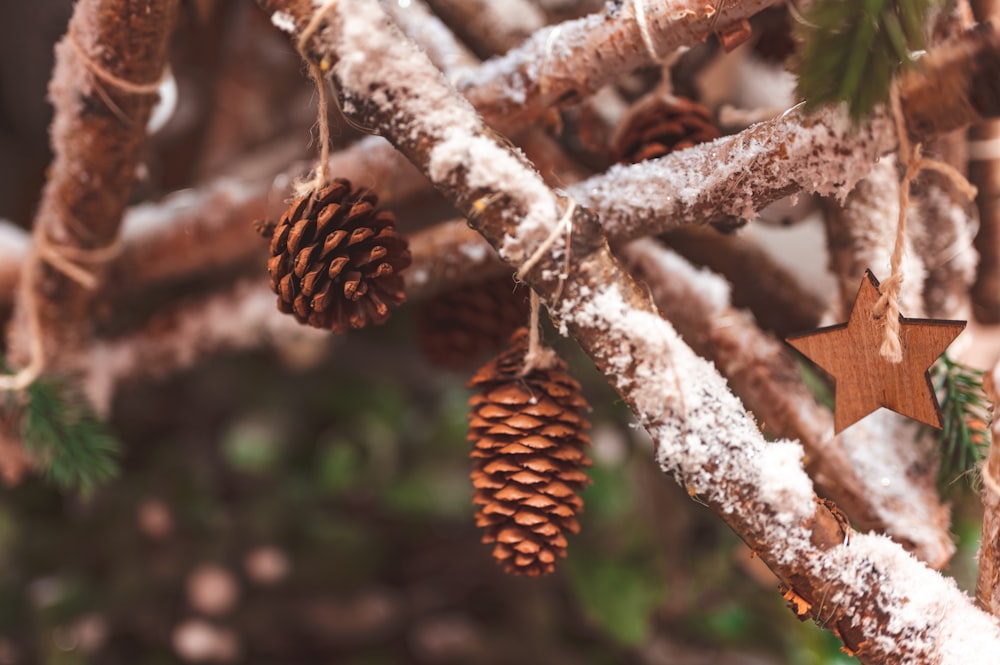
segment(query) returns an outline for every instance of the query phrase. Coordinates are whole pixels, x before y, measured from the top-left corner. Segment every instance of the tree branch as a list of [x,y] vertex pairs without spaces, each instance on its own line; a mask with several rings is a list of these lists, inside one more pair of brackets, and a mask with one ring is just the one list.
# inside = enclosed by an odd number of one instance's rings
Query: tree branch
[[293,318],[279,312],[275,306],[275,298],[263,279],[241,281],[203,297],[181,302],[158,313],[140,328],[121,336],[97,341],[88,347],[80,349],[81,361],[89,369],[83,378],[83,389],[99,413],[108,413],[116,388],[121,382],[138,377],[159,377],[191,367],[207,356],[226,351],[235,351],[259,347],[266,343],[297,344],[313,339],[330,341],[329,333],[299,325]]
[[609,3],[603,12],[558,24],[536,32],[528,41],[461,79],[458,86],[475,107],[501,131],[525,124],[541,116],[547,109],[574,104],[624,74],[644,66],[658,65],[660,60],[680,48],[700,42],[708,34],[744,20],[776,2],[772,0],[743,0],[739,2],[714,3],[697,0],[669,0],[655,3],[643,3],[644,11],[637,14],[635,2]]
[[981,470],[983,477],[982,501],[984,509],[981,544],[978,559],[979,568],[976,592],[979,604],[996,616],[1000,617],[1000,486],[998,482],[1000,478],[1000,362],[997,362],[984,376],[984,389],[992,407],[991,439],[986,459]]
[[[311,39],[309,51],[323,55],[356,120],[375,127],[409,157],[513,266],[535,263],[524,276],[563,328],[577,340],[611,382],[655,440],[660,464],[712,507],[804,601],[808,612],[832,629],[867,663],[933,662],[964,663],[1000,647],[1000,629],[950,582],[919,564],[894,543],[880,536],[847,533],[827,507],[818,503],[801,464],[802,447],[790,442],[767,443],[711,364],[697,357],[651,306],[645,295],[611,254],[593,214],[553,193],[524,159],[501,142],[422,54],[406,41],[373,0],[357,0],[349,5],[327,5],[324,25]],[[300,0],[261,0],[262,8],[293,19],[295,40],[311,17],[312,6]],[[536,256],[536,251],[553,233],[572,235]]]
[[[954,550],[949,533],[949,511],[942,505],[932,476],[929,480],[915,471],[912,462],[928,451],[899,451],[892,441],[912,442],[914,432],[852,430],[834,438],[830,411],[818,405],[801,380],[798,365],[789,348],[760,330],[746,314],[729,306],[729,285],[712,273],[696,270],[677,255],[653,240],[639,240],[625,247],[624,254],[635,274],[649,285],[654,300],[684,339],[700,355],[712,361],[764,429],[780,437],[799,439],[807,456],[806,468],[822,495],[834,500],[862,530],[885,531],[920,559],[938,570],[946,564]],[[871,461],[857,458],[872,457],[873,447],[888,453]]]
[[[36,237],[64,256],[111,246],[117,237],[121,218],[133,186],[146,134],[146,125],[157,94],[141,87],[154,84],[161,78],[167,61],[168,44],[177,9],[178,0],[150,0],[141,12],[126,0],[80,0],[76,5],[65,37],[56,45],[56,61],[48,90],[55,111],[50,133],[54,157],[35,221]],[[9,343],[17,362],[25,362],[29,320],[36,316],[45,355],[53,359],[89,335],[87,312],[94,293],[47,264],[31,262],[30,285],[38,309],[29,313],[25,299],[18,300],[16,325]]]

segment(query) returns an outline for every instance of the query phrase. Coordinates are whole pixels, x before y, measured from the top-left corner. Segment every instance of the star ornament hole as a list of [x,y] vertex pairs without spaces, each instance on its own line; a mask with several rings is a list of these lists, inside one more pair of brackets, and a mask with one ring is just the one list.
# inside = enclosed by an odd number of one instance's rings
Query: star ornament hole
[[847,322],[788,337],[785,341],[833,378],[835,389],[834,429],[837,434],[879,408],[884,407],[937,429],[942,427],[941,413],[929,374],[930,367],[967,325],[965,321],[900,318],[900,339],[903,355],[902,362],[894,363],[882,357],[879,350],[884,334],[882,319],[873,315],[873,309],[880,297],[879,282],[870,271],[866,271]]

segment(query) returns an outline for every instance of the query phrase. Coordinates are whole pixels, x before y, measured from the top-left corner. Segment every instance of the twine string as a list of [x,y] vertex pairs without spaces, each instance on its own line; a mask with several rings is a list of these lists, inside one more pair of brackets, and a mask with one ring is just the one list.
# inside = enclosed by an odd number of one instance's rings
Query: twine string
[[300,197],[316,193],[328,183],[330,178],[329,166],[330,152],[330,130],[328,114],[329,105],[325,74],[325,70],[329,69],[329,65],[326,61],[316,62],[308,52],[308,43],[322,27],[327,15],[337,4],[339,0],[331,0],[313,14],[297,42],[297,50],[309,69],[309,74],[315,85],[317,92],[317,122],[319,129],[320,155],[312,177],[295,185],[296,194]]
[[[572,198],[568,196],[568,202],[561,217],[550,234],[536,249],[515,274],[515,279],[520,282],[553,247],[565,230],[566,246],[564,265],[564,273],[568,273],[570,245],[573,226],[573,216],[578,203]],[[532,288],[530,296],[529,346],[520,375],[524,376],[536,368],[550,366],[555,357],[554,352],[540,343],[540,300],[536,291]],[[567,274],[560,274],[558,285],[553,297],[555,300],[560,297]]]
[[96,92],[109,109],[124,125],[130,127],[133,121],[105,90],[99,83],[104,83],[125,93],[135,95],[152,95],[157,94],[161,86],[169,75],[169,67],[165,66],[159,78],[155,81],[147,83],[136,83],[117,76],[105,68],[87,53],[73,31],[67,32],[66,38],[85,67],[97,80],[94,88]]
[[338,4],[339,0],[330,0],[312,15],[309,22],[301,34],[296,47],[303,60],[308,65],[310,78],[314,81],[317,92],[317,123],[319,128],[320,156],[312,177],[294,183],[293,188],[297,198],[313,194],[322,189],[330,180],[329,162],[330,158],[331,133],[328,115],[329,103],[327,84],[334,88],[333,103],[342,119],[355,130],[369,134],[377,134],[374,128],[365,126],[352,120],[343,110],[334,82],[326,76],[333,66],[326,58],[316,61],[309,54],[308,43],[322,27],[327,16]]
[[573,215],[577,206],[576,200],[568,196],[568,203],[561,217],[550,234],[538,247],[528,259],[518,270],[515,275],[518,281],[522,280],[538,263],[557,241],[565,228],[567,235],[567,249],[568,247],[568,239],[572,234]]
[[633,14],[643,43],[652,61],[659,62],[660,58],[650,31],[645,10],[645,4],[646,0],[632,0],[632,4]]
[[28,332],[28,364],[13,374],[0,376],[0,391],[22,391],[32,384],[45,369],[45,351],[40,319],[41,314],[36,291],[32,282],[32,277],[43,262],[47,264],[84,288],[94,290],[99,286],[99,280],[96,274],[97,268],[115,258],[121,252],[121,241],[119,236],[110,244],[104,247],[89,249],[53,243],[42,229],[40,224],[36,224],[33,235],[34,245],[22,269],[19,283],[20,297],[26,312]]
[[540,300],[537,292],[532,289],[530,293],[530,315],[528,348],[524,358],[523,365],[517,376],[522,377],[526,376],[536,369],[546,369],[553,365],[556,359],[556,355],[554,351],[542,344],[541,339],[540,311],[541,307]]
[[125,93],[136,95],[150,95],[158,93],[160,87],[169,74],[166,66],[155,81],[144,83],[138,83],[116,76],[105,68],[87,53],[71,29],[65,36],[88,71],[101,81]]
[[899,337],[900,329],[899,295],[904,278],[902,264],[906,242],[906,221],[910,198],[910,185],[922,170],[933,170],[947,177],[959,191],[971,200],[975,198],[977,190],[958,170],[946,163],[922,156],[922,145],[910,141],[902,108],[898,84],[891,87],[890,103],[898,138],[900,158],[904,165],[904,172],[899,184],[898,212],[896,236],[890,262],[890,276],[881,285],[881,295],[874,308],[874,314],[884,318],[884,335],[879,354],[889,362],[898,363],[902,361],[902,349]]

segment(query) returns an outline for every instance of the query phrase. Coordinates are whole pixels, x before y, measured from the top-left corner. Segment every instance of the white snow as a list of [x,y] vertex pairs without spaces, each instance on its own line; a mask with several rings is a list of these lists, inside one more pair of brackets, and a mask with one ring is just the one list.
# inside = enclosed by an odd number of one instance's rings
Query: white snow
[[296,26],[293,17],[285,11],[277,11],[272,14],[271,18],[272,24],[280,30],[287,33],[294,34],[296,30]]
[[663,230],[689,223],[704,223],[705,210],[717,210],[724,214],[748,220],[755,218],[759,208],[775,199],[774,192],[793,186],[809,192],[834,196],[842,200],[869,171],[878,158],[895,146],[895,135],[890,122],[879,115],[856,129],[843,108],[822,110],[808,118],[796,112],[770,122],[755,126],[738,135],[726,137],[636,165],[618,165],[569,189],[581,203],[597,211],[608,234],[617,238],[635,237],[654,228]]

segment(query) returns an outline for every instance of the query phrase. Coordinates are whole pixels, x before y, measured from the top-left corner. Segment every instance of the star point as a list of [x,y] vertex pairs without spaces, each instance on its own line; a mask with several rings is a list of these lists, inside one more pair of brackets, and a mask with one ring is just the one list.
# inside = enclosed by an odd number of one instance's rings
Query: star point
[[878,282],[870,271],[866,271],[847,322],[786,338],[788,343],[833,377],[835,384],[835,405],[834,424],[836,434],[882,406],[936,428],[941,429],[940,410],[928,372],[929,368],[965,327],[965,321],[900,318],[900,342],[903,354],[902,362],[894,363],[882,357],[879,351],[884,334],[884,326],[881,316],[875,315],[873,310],[880,296]]

